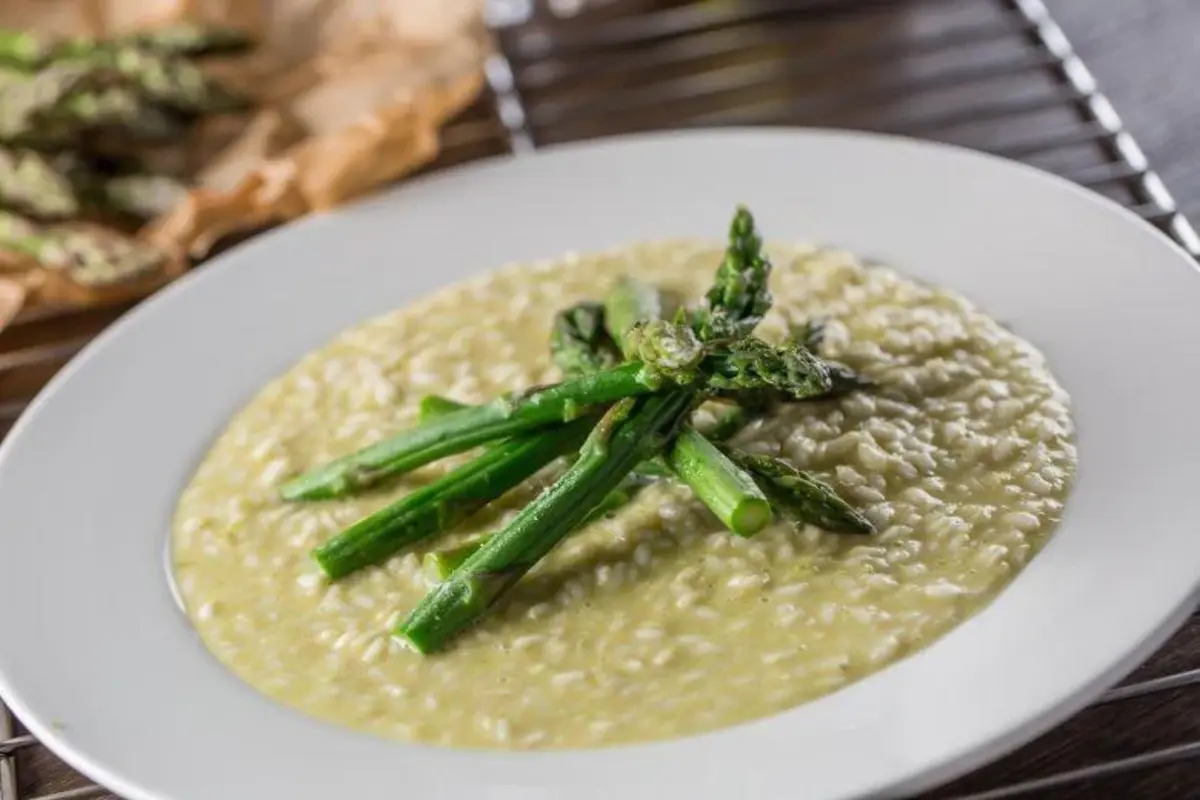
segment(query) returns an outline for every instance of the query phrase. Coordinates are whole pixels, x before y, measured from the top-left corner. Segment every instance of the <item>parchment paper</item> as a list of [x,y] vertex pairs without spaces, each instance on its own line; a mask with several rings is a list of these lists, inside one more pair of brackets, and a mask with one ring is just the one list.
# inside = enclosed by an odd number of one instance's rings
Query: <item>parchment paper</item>
[[[158,246],[196,258],[205,255],[220,238],[333,207],[402,177],[437,157],[440,127],[477,97],[483,86],[482,66],[491,44],[482,21],[482,0],[0,0],[0,27],[29,29],[52,36],[105,36],[187,20],[240,28],[254,34],[259,44],[247,54],[203,60],[204,69],[257,101],[254,112],[206,119],[196,125],[183,142],[136,154],[153,166],[186,173],[192,189],[184,200],[137,233]],[[83,303],[99,299],[60,285],[48,292],[45,274],[0,277],[0,328],[7,309],[22,292],[32,298]]]

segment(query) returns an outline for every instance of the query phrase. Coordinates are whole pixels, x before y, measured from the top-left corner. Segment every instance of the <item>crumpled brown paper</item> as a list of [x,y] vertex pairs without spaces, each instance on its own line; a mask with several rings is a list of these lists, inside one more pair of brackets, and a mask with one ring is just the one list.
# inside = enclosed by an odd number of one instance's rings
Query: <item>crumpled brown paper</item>
[[11,321],[15,319],[24,306],[27,293],[21,281],[6,277],[0,277],[0,330],[7,326]]
[[[177,146],[138,154],[151,163],[183,169],[194,177],[187,198],[139,232],[155,244],[196,257],[204,256],[220,238],[332,207],[413,172],[438,156],[440,127],[477,97],[483,86],[482,66],[491,43],[482,21],[482,0],[0,0],[0,27],[31,29],[45,34],[105,36],[190,19],[248,30],[257,37],[257,47],[243,55],[205,60],[204,69],[257,101],[256,110],[248,115],[205,119]],[[5,306],[17,293],[6,278],[0,285],[0,328]]]

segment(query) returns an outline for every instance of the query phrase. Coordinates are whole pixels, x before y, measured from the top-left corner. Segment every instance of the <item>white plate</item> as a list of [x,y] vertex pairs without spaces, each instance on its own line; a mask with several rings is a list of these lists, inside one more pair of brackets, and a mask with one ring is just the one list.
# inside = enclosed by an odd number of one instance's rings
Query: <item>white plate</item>
[[[959,774],[1016,746],[1070,714],[1146,656],[1183,620],[1198,591],[1200,540],[1190,513],[1200,481],[1197,345],[1200,340],[1200,281],[1188,259],[1162,236],[1121,209],[1056,179],[994,159],[928,144],[843,133],[746,131],[641,137],[568,147],[526,159],[504,160],[423,180],[375,201],[265,235],[177,283],[115,325],[51,383],[0,450],[0,690],[33,731],[74,766],[133,800],[304,800],[394,798],[780,797],[813,800],[903,794]],[[500,754],[405,746],[315,721],[257,695],[208,655],[172,602],[163,570],[163,549],[175,497],[223,422],[267,380],[344,327],[500,263],[676,235],[718,235],[736,201],[751,205],[769,236],[836,243],[967,294],[1047,351],[1055,372],[1073,396],[1082,464],[1066,521],[1045,550],[995,604],[927,650],[842,691],[784,714],[699,737],[646,746],[560,753]]]

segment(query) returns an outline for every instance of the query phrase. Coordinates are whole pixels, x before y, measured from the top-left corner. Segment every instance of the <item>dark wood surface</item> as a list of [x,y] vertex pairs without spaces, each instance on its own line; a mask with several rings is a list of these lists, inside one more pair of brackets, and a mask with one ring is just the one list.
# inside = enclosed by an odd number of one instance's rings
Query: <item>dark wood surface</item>
[[[1046,0],[1050,8],[1185,213],[1196,223],[1200,216],[1200,96],[1195,77],[1200,74],[1200,3],[1195,0]],[[1093,708],[1018,753],[948,788],[945,797],[1122,758],[1142,752],[1200,740],[1200,689],[1193,688]],[[1195,800],[1200,797],[1200,759],[1028,795],[1039,800],[1142,800]],[[1149,678],[1200,667],[1200,618],[1195,617],[1170,643],[1134,675]],[[1154,576],[1133,574],[1129,591],[1136,591],[1137,581],[1152,581]]]
[[1200,89],[1197,82],[1200,70],[1200,3],[1194,0],[1045,0],[1048,5],[1113,102],[1122,117],[1184,209],[1196,222],[1200,217]]
[[[1200,71],[1200,48],[1193,44],[1200,32],[1200,0],[1045,0],[1182,208],[1197,221],[1200,216],[1200,138],[1200,92],[1194,86]],[[931,796],[949,798],[1200,739],[1200,689],[1193,688],[1095,707],[1011,756]],[[907,131],[915,118],[928,113],[963,112],[972,123],[940,138],[988,148],[997,130],[993,120],[970,120],[974,89],[935,93],[885,108],[883,103],[844,103],[847,97],[873,97],[898,76],[925,81],[924,71],[946,69],[908,56],[904,46],[891,49],[904,57],[886,62],[845,61],[835,73],[793,73],[782,79],[787,98],[806,96],[806,104],[780,114],[792,123],[841,124]],[[590,98],[623,84],[628,77],[590,74],[526,92],[543,124],[535,132],[543,142],[611,132],[618,122],[632,128],[668,125],[707,92],[709,104],[696,111],[725,113],[725,101],[708,78],[691,81],[685,94],[617,114],[594,112],[603,104]],[[0,334],[0,436],[6,424],[5,405],[16,410],[70,354],[72,348],[59,345],[91,334],[115,317],[116,311],[100,310],[78,318],[23,325]],[[819,30],[802,23],[774,36],[805,52],[861,46],[869,40],[924,36],[955,14],[969,18],[980,7],[999,7],[997,0],[942,0],[935,12],[912,14],[903,30],[892,22],[862,18],[825,22]],[[1200,800],[1200,759],[1168,767],[1141,771],[1029,795],[1037,800]],[[84,784],[39,747],[21,753],[22,800]],[[1135,678],[1151,678],[1200,666],[1200,619],[1195,618],[1170,644],[1137,672]],[[1056,155],[1080,160],[1038,163],[1065,173],[1086,174],[1107,159],[1101,153],[1075,151]],[[580,115],[560,123],[553,120],[555,108],[581,108],[591,103],[593,122]],[[737,70],[755,54],[739,51],[712,68]],[[1013,99],[1023,98],[1033,79],[1024,74],[1012,82]],[[1096,181],[1096,188],[1129,204],[1118,183]],[[1121,591],[1137,591],[1137,583],[1154,577],[1134,575]],[[779,98],[767,92],[753,101],[777,107]],[[1038,119],[1049,129],[1063,124],[1062,115]],[[38,347],[50,347],[44,357],[14,356]],[[620,0],[629,5],[653,5],[652,0]],[[659,83],[674,79],[656,71]],[[876,117],[863,118],[863,105]]]

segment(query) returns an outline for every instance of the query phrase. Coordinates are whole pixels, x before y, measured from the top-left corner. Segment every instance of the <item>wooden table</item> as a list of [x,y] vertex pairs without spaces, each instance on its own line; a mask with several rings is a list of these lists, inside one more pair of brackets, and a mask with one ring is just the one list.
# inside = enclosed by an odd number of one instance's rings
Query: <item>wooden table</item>
[[[952,141],[1035,162],[1134,207],[1157,224],[1169,227],[1173,215],[1149,202],[1139,187],[1145,171],[1118,159],[1111,136],[1087,116],[1091,96],[1069,85],[1037,40],[1040,27],[1012,12],[1014,0],[709,0],[698,14],[648,17],[636,27],[540,19],[502,36],[513,71],[513,87],[499,86],[500,93],[524,105],[524,120],[510,118],[507,136],[488,99],[452,128],[443,164],[509,150],[515,138],[538,144],[650,128],[736,123],[838,125],[899,132]],[[1195,134],[1200,116],[1193,80],[1200,71],[1200,51],[1191,44],[1200,28],[1200,0],[1045,0],[1184,211],[1200,219],[1200,137]],[[1193,686],[1098,705],[1011,756],[930,796],[953,799],[1038,777],[1115,761],[1185,743],[1200,743],[1200,688]],[[0,335],[0,436],[30,394],[71,354],[75,343],[106,325],[121,308],[16,327]],[[1200,800],[1200,757],[1172,764],[1020,795],[1045,800]],[[87,785],[41,747],[20,749],[20,800],[26,800]],[[1195,617],[1171,643],[1132,677],[1139,682],[1200,668],[1200,618]],[[637,9],[679,6],[678,0],[617,0],[598,18],[627,16]],[[1154,577],[1131,575],[1127,592]],[[4,796],[5,769],[0,765],[0,800],[19,800]],[[549,31],[551,43],[526,34]]]

